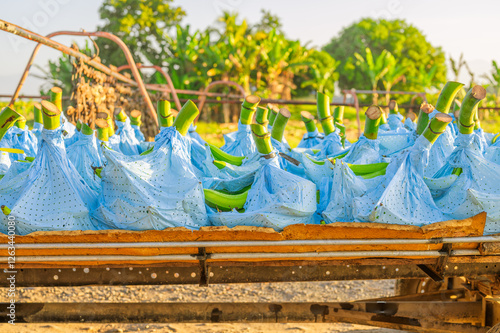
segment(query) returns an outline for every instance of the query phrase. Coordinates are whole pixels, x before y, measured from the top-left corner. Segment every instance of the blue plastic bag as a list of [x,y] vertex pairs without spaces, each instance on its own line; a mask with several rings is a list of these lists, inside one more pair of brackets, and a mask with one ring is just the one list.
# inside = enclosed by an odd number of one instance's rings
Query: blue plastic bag
[[109,149],[104,149],[104,154],[107,160],[107,164],[101,172],[102,180],[102,192],[99,199],[99,206],[91,215],[98,221],[100,229],[155,230],[162,230],[168,227],[178,227],[182,226],[191,229],[197,229],[208,224],[201,181],[196,176],[190,158],[190,141],[185,138],[173,127],[169,127],[160,132],[157,136],[153,151],[147,155],[137,156],[128,156]]
[[215,225],[224,225],[230,227],[241,225],[264,227],[269,227],[279,231],[288,225],[300,223],[313,223],[313,215],[316,210],[316,186],[311,182],[302,178],[289,173],[279,168],[279,161],[274,150],[275,157],[269,158],[260,158],[259,160],[262,166],[257,172],[253,183],[244,206],[245,211],[241,214],[235,210],[228,212],[218,212],[211,208],[207,208],[209,213],[209,219]]
[[428,161],[431,144],[425,137],[420,136],[412,147],[402,152],[390,162],[385,175],[377,186],[370,188],[365,195],[355,198],[353,207],[356,221],[361,221],[413,225],[420,226],[436,222],[448,220],[449,216],[444,213],[436,206],[429,189],[424,181],[424,169]]
[[256,152],[256,148],[251,131],[250,125],[245,125],[238,122],[238,131],[235,132],[235,135],[230,136],[226,135],[225,138],[227,137],[235,140],[227,142],[220,148],[225,152],[232,155],[237,156],[246,156]]
[[11,215],[16,219],[16,232],[21,235],[36,231],[65,230],[96,230],[89,217],[89,213],[96,205],[97,193],[87,186],[67,157],[60,127],[55,130],[43,130],[41,140],[39,152],[35,159],[27,169],[16,176],[5,181],[0,181],[0,202],[11,208]]
[[120,122],[122,121],[115,120],[117,127],[116,133],[119,137],[119,151],[126,155],[136,155],[140,154],[140,142],[136,139],[134,131],[130,124],[129,118],[127,118],[125,122]]
[[87,185],[96,192],[100,192],[101,188],[101,180],[94,172],[93,167],[103,167],[104,165],[98,150],[96,135],[87,135],[80,133],[80,139],[69,147],[67,149],[67,155],[69,159],[75,167],[78,172]]

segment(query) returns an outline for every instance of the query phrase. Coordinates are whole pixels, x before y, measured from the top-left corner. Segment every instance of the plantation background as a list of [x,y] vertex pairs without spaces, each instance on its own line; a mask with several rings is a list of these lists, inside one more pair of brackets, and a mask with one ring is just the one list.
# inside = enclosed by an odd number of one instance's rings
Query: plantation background
[[[488,96],[480,107],[500,107],[500,67],[492,60],[490,74],[477,76],[462,56],[455,58],[445,56],[445,51],[438,45],[432,45],[418,27],[400,19],[384,19],[362,18],[345,27],[325,45],[318,47],[288,38],[282,28],[282,18],[277,14],[262,9],[260,19],[249,23],[240,12],[224,12],[213,25],[199,31],[183,22],[187,14],[182,6],[176,6],[172,0],[104,0],[99,9],[99,16],[102,22],[98,29],[116,34],[128,45],[136,62],[161,66],[170,74],[176,89],[203,90],[209,83],[220,80],[238,82],[248,94],[253,93],[265,98],[314,100],[316,90],[330,95],[341,96],[341,89],[404,91],[426,92],[429,102],[434,103],[441,88],[447,80],[457,80],[468,72],[469,81],[459,95],[460,100],[471,85],[480,83],[487,87]],[[239,105],[206,104],[202,111],[197,131],[209,141],[218,145],[222,144],[222,134],[235,130],[239,112]],[[44,96],[53,85],[62,87],[66,96],[70,96],[71,84],[72,59],[65,55],[38,68],[38,76],[45,80],[39,91]],[[118,67],[127,63],[122,52],[114,43],[97,37],[94,42],[80,42],[79,49],[90,55],[99,57],[104,64]],[[294,147],[305,131],[300,121],[299,110],[315,111],[315,106],[288,106],[292,113],[292,120],[287,129],[287,138]],[[409,104],[411,95],[359,95],[361,103],[387,104],[390,99],[396,99],[399,104]],[[497,111],[480,111],[483,128],[489,132],[499,132]],[[345,118],[348,138],[352,141],[358,137],[354,109],[346,107]],[[144,80],[149,83],[164,84],[164,78],[156,73],[144,72]],[[16,102],[16,108],[30,118],[29,102]],[[179,95],[180,98],[196,99],[197,96]],[[229,92],[228,88],[222,88],[217,92]],[[417,105],[422,101],[418,98],[413,103]],[[403,116],[407,110],[399,109]]]

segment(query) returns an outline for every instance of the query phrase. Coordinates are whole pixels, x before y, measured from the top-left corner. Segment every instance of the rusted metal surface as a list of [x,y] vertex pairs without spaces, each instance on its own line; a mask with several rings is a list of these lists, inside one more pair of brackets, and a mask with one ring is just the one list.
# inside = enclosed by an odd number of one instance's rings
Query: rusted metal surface
[[[292,303],[288,302],[258,303],[116,303],[16,303],[16,320],[33,323],[40,322],[192,322],[232,323],[236,322],[279,323],[324,323],[345,322],[362,323],[374,326],[423,332],[485,332],[489,329],[483,325],[485,321],[485,309],[482,298],[470,298],[460,290],[450,290],[431,294],[384,298],[351,302],[314,302]],[[9,304],[0,304],[1,311],[5,312]]]
[[3,20],[0,20],[0,29],[20,36],[39,43],[32,54],[27,66],[10,104],[13,104],[28,74],[29,70],[41,44],[51,47],[79,59],[110,76],[138,87],[147,106],[149,112],[156,125],[158,125],[155,108],[152,103],[133,58],[128,48],[122,40],[113,34],[105,32],[85,32],[61,31],[50,34],[51,37],[59,35],[84,36],[91,36],[105,38],[115,42],[121,48],[133,74],[135,81],[130,79],[123,75],[107,67],[98,61],[74,49],[54,41],[49,37],[45,37]]
[[[161,263],[143,265],[131,264],[120,266],[96,262],[92,265],[80,267],[59,265],[52,268],[24,268],[16,263],[18,269],[16,277],[16,285],[21,287],[52,286],[116,285],[199,284],[203,285],[212,284],[241,283],[327,281],[359,280],[376,279],[424,279],[428,276],[418,268],[418,264],[425,263],[432,266],[432,259],[373,259],[314,261],[306,261],[292,262],[288,261],[274,262],[211,262],[200,257],[200,261]],[[458,277],[465,276],[472,280],[477,280],[477,286],[481,286],[482,290],[488,287],[493,291],[485,294],[496,295],[500,286],[494,276],[500,276],[500,268],[490,263],[458,263],[447,267],[442,274],[447,277]],[[8,280],[0,280],[0,287],[8,287]],[[492,278],[488,280],[484,278],[488,276]]]

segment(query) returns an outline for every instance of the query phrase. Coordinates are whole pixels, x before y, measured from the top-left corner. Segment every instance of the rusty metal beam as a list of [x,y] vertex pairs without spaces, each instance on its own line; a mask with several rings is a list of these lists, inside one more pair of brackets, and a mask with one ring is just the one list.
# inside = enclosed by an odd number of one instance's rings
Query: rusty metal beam
[[39,43],[32,54],[27,66],[10,104],[13,104],[28,74],[29,70],[41,44],[46,45],[83,61],[89,65],[119,80],[138,87],[146,104],[151,117],[154,119],[156,126],[158,126],[158,122],[155,109],[148,94],[134,60],[128,48],[123,41],[115,35],[105,32],[85,32],[61,31],[50,34],[49,36],[65,35],[80,36],[91,36],[105,38],[111,40],[117,44],[123,51],[134,77],[135,81],[109,68],[101,63],[78,51],[50,39],[8,22],[0,19],[0,30],[2,30]]
[[[263,303],[143,303],[16,303],[16,320],[30,322],[161,322],[165,323],[178,322],[202,323],[206,322],[219,323],[251,322],[264,323],[328,323],[343,322],[362,323],[375,326],[423,332],[486,332],[489,328],[479,326],[485,315],[481,300],[475,301],[463,299],[459,302],[446,298],[449,293],[436,294],[433,300],[428,297],[421,302],[418,298],[411,300],[387,300],[383,299],[352,302],[314,302],[292,303],[287,302]],[[8,303],[0,303],[0,316],[7,320]]]

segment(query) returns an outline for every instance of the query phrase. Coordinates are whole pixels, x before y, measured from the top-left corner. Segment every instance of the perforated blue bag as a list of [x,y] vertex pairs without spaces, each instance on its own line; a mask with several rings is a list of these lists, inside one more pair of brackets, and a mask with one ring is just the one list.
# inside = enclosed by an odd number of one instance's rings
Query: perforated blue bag
[[160,230],[170,227],[178,227],[182,226],[191,229],[197,229],[208,224],[201,181],[196,176],[190,158],[190,141],[185,138],[173,127],[168,127],[157,135],[153,151],[147,155],[137,156],[128,156],[112,150],[104,149],[104,154],[107,160],[107,166],[101,171],[102,181],[102,193],[99,199],[99,206],[91,215],[98,221],[100,229],[153,230]]
[[297,147],[298,148],[315,148],[319,146],[324,138],[324,134],[319,132],[316,128],[314,132],[306,132],[303,136]]
[[96,192],[100,192],[101,188],[101,180],[94,172],[93,167],[103,167],[104,164],[98,151],[96,135],[87,135],[80,133],[80,139],[69,147],[67,149],[67,155],[69,159],[75,167],[75,168],[87,185]]
[[115,120],[117,127],[116,133],[119,137],[119,151],[126,155],[138,155],[140,152],[140,142],[136,139],[134,131],[130,124],[129,118],[127,118],[125,122],[120,122],[122,121]]
[[381,163],[382,159],[380,152],[379,143],[378,139],[372,140],[373,139],[368,139],[362,134],[358,141],[353,143],[347,155],[343,159],[346,163],[357,164],[364,164]]
[[246,156],[256,152],[256,147],[252,135],[250,125],[245,125],[238,122],[238,130],[234,136],[234,140],[225,143],[221,148],[225,152],[232,155],[237,156]]
[[429,157],[430,143],[425,137],[420,136],[412,147],[404,151],[392,160],[387,168],[386,175],[381,180],[378,186],[370,188],[365,195],[355,198],[353,208],[356,221],[379,222],[384,223],[413,225],[420,226],[449,219],[449,215],[445,214],[436,206],[429,189],[424,181],[424,169]]
[[299,223],[313,223],[313,215],[316,210],[316,186],[311,182],[302,178],[280,169],[278,156],[269,159],[263,158],[258,159],[263,166],[258,170],[244,206],[245,211],[241,214],[235,210],[228,212],[218,212],[211,208],[207,208],[209,213],[209,219],[215,225],[232,227],[240,225],[266,227],[270,227],[276,230],[281,230],[288,225]]
[[89,211],[95,208],[97,193],[87,186],[67,157],[61,132],[61,128],[54,130],[43,130],[38,154],[28,169],[20,173],[16,177],[8,179],[4,182],[0,180],[0,202],[11,209],[11,215],[16,219],[16,232],[22,235],[37,231],[64,230],[91,230],[95,229],[89,217]]
[[448,158],[446,163],[436,174],[434,178],[442,177],[451,175],[455,168],[461,168],[462,172],[458,177],[446,190],[435,198],[437,206],[444,212],[458,219],[470,217],[480,212],[487,211],[487,219],[484,231],[484,234],[500,233],[500,165],[492,162],[482,157],[481,146],[481,140],[477,138],[477,133],[467,134],[461,134],[459,133],[455,141],[456,148]]

